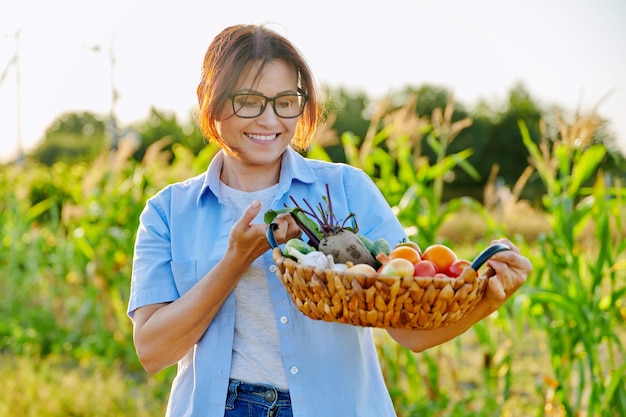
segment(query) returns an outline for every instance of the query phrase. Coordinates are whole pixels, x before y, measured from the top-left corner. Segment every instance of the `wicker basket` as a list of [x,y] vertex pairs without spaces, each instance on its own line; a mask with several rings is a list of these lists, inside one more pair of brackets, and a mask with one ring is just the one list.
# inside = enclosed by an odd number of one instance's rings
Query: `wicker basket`
[[489,268],[479,277],[475,269],[466,268],[461,276],[456,278],[446,277],[393,277],[376,274],[369,275],[303,266],[290,258],[284,256],[279,247],[274,247],[272,254],[277,267],[277,273],[298,309],[312,319],[370,327],[416,329],[432,329],[453,324],[474,308],[484,295],[488,276],[494,272]]

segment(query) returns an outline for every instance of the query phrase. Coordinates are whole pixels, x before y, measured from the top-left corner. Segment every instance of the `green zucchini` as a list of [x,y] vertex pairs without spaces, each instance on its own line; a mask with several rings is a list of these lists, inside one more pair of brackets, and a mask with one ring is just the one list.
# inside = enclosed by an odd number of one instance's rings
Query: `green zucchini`
[[[293,238],[286,242],[284,248],[283,253],[287,254],[289,253],[288,248],[290,247],[295,249],[299,252],[305,255],[314,251],[316,249],[299,238]],[[294,257],[287,255],[294,259]]]

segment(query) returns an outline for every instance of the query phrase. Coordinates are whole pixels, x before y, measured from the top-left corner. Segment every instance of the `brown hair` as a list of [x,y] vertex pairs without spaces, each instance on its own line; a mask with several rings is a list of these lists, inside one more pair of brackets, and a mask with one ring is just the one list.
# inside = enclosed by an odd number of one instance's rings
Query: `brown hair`
[[309,97],[303,113],[299,118],[291,144],[295,149],[304,150],[309,145],[320,118],[321,111],[319,99],[312,74],[303,56],[289,40],[264,26],[252,25],[236,25],[227,28],[217,35],[207,49],[204,59],[200,81],[197,91],[199,104],[198,121],[202,134],[209,140],[223,144],[215,126],[223,109],[242,73],[249,63],[260,61],[259,74],[266,63],[279,59],[294,67],[297,72],[300,90]]

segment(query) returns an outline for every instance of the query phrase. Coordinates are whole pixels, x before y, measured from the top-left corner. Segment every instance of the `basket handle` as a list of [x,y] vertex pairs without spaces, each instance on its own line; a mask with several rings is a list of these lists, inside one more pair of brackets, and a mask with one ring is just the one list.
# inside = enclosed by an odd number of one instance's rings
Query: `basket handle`
[[279,246],[276,240],[273,232],[279,227],[275,223],[271,222],[267,228],[266,231],[266,238],[271,248],[272,249],[276,248]]
[[506,250],[510,250],[510,248],[503,244],[497,243],[491,245],[482,251],[475,259],[471,264],[471,268],[476,271],[493,255],[498,252],[504,251]]

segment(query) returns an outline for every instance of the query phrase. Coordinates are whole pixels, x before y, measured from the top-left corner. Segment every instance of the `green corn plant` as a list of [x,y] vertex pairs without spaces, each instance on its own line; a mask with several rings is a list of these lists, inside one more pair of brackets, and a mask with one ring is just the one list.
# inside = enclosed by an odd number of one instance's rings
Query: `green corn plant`
[[40,195],[36,195],[36,202],[32,202],[30,182],[39,184],[39,190],[54,189],[45,185],[51,179],[37,171],[25,171],[20,168],[12,166],[0,170],[0,227],[2,234],[2,249],[0,253],[0,268],[3,272],[0,276],[0,309],[3,319],[0,323],[0,343],[4,351],[8,350],[19,354],[38,355],[48,354],[59,348],[58,340],[62,340],[66,333],[50,312],[59,308],[53,293],[57,290],[54,282],[41,275],[42,268],[51,260],[47,257],[56,245],[63,247],[63,242],[58,240],[59,208],[56,200]]
[[[620,313],[626,291],[624,280],[626,269],[624,258],[626,243],[622,226],[625,194],[618,181],[608,187],[608,179],[597,169],[607,150],[602,145],[591,144],[589,129],[590,119],[580,118],[570,126],[562,125],[560,135],[550,142],[544,136],[539,146],[532,141],[524,124],[520,123],[524,141],[531,155],[531,163],[544,183],[547,191],[543,199],[543,205],[552,218],[552,233],[540,239],[541,260],[537,263],[528,295],[530,302],[529,311],[537,324],[546,334],[556,386],[554,404],[565,415],[611,416],[626,415],[625,366],[625,350],[619,335],[624,331],[623,317]],[[594,229],[592,242],[584,238],[584,232]]]
[[[462,130],[471,125],[471,119],[453,120],[454,103],[451,98],[444,109],[436,108],[429,120],[416,114],[417,97],[415,97],[398,109],[389,111],[389,104],[383,101],[372,117],[369,128],[363,141],[349,131],[341,135],[341,140],[347,162],[351,165],[361,168],[372,178],[387,200],[394,208],[400,221],[406,226],[408,232],[417,243],[424,247],[437,241],[439,229],[448,217],[464,206],[468,206],[477,211],[480,205],[468,199],[460,198],[443,203],[443,190],[446,180],[455,168],[459,167],[467,172],[471,177],[478,179],[480,174],[466,161],[472,154],[472,149],[466,149],[454,154],[448,154],[448,146]],[[423,139],[435,152],[436,158],[433,165],[420,152]],[[309,154],[322,159],[329,159],[318,146]]]

